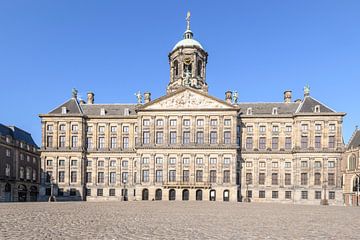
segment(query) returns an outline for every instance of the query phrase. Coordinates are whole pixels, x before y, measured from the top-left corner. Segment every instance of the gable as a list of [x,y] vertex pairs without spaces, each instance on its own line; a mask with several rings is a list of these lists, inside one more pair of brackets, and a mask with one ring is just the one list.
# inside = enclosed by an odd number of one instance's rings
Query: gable
[[301,113],[314,113],[316,105],[317,106],[319,107],[319,112],[322,113],[334,113],[335,111],[328,107],[324,104],[313,98],[309,96],[305,98],[298,112]]
[[144,110],[161,110],[165,109],[170,110],[177,110],[184,109],[188,110],[195,109],[234,109],[233,106],[223,101],[207,95],[188,89],[183,90],[174,93],[160,98],[154,101],[143,107]]

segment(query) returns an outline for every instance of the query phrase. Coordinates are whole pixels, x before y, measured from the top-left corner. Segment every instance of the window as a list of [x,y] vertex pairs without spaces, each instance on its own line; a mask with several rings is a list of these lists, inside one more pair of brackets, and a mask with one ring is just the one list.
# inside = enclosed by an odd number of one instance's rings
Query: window
[[183,164],[185,165],[189,165],[190,163],[190,159],[188,158],[183,158]]
[[329,148],[335,148],[335,137],[333,136],[329,136]]
[[65,166],[65,160],[59,160],[59,166]]
[[98,167],[104,167],[104,161],[98,161]]
[[20,179],[24,179],[24,168],[22,167],[20,167],[20,175],[19,173],[20,177],[19,175]]
[[322,129],[322,125],[320,124],[315,124],[315,130],[317,131],[321,131]]
[[143,122],[143,126],[149,126],[150,124],[150,120],[148,119],[144,119]]
[[315,173],[314,178],[315,178],[314,181],[314,185],[319,185],[317,186],[321,185],[321,174],[319,173]]
[[211,132],[210,133],[210,144],[216,144],[217,142],[217,132],[213,131]]
[[252,133],[253,131],[253,126],[247,126],[247,131],[248,133]]
[[104,183],[104,172],[98,172],[98,183]]
[[315,148],[320,149],[321,147],[321,136],[315,136]]
[[259,140],[259,149],[263,150],[266,149],[266,138],[264,137],[260,137]]
[[285,149],[287,149],[288,150],[292,148],[292,138],[290,137],[286,137],[285,140]]
[[77,166],[77,160],[71,160],[71,166]]
[[176,144],[177,140],[177,133],[175,131],[171,131],[170,134],[170,144]]
[[111,129],[111,133],[116,133],[117,129],[117,126],[111,126],[110,131]]
[[259,162],[259,167],[261,168],[265,168],[266,167],[266,163],[264,162]]
[[156,170],[156,179],[155,179],[157,183],[159,183],[163,181],[163,171],[161,170]]
[[217,158],[210,158],[210,163],[211,165],[215,165],[217,162]]
[[142,163],[145,164],[149,164],[149,158],[145,157],[142,159]]
[[72,124],[71,129],[73,132],[77,132],[78,130],[78,125],[73,125]]
[[264,185],[265,183],[265,173],[259,173],[259,185]]
[[183,144],[189,144],[190,142],[190,132],[186,131],[187,132],[183,132]]
[[301,149],[307,149],[308,147],[308,137],[306,136],[302,136],[301,139]]
[[176,158],[169,158],[169,164],[171,165],[175,165],[176,163]]
[[86,189],[86,196],[91,196],[91,189],[87,188]]
[[70,196],[76,196],[76,189],[72,188],[70,188]]
[[259,127],[259,132],[261,133],[265,133],[266,131],[266,126],[263,126],[263,125]]
[[196,182],[202,182],[203,180],[203,171],[201,170],[196,170]]
[[260,198],[264,199],[265,197],[265,191],[259,191],[259,198]]
[[315,161],[314,166],[316,168],[321,168],[321,161]]
[[196,158],[196,164],[201,165],[203,164],[203,159],[201,158]]
[[253,182],[252,173],[246,173],[246,184],[250,185],[254,183]]
[[306,191],[302,191],[301,194],[301,199],[305,200],[308,199],[308,192]]
[[252,198],[252,191],[250,190],[247,191],[247,196],[248,198]]
[[88,149],[92,149],[93,145],[92,147],[92,138],[91,137],[87,137],[86,140],[86,146]]
[[213,126],[217,126],[217,119],[211,119],[210,121],[210,125]]
[[59,147],[61,148],[65,147],[65,136],[60,136],[59,139]]
[[128,172],[123,172],[122,175],[122,179],[121,180],[123,184],[126,184],[128,181]]
[[177,76],[178,76],[179,73],[178,68],[178,62],[177,60],[175,61],[174,61],[173,65],[174,63],[173,67],[174,65],[174,75]]
[[105,147],[105,138],[103,137],[99,137],[99,144],[98,142],[99,146],[98,144],[99,148],[100,149],[106,148]]
[[47,125],[47,131],[53,131],[53,125]]
[[331,131],[335,131],[336,129],[336,128],[335,124],[330,124],[329,127],[330,132]]
[[72,147],[74,148],[78,147],[78,137],[76,136],[72,136]]
[[129,147],[129,138],[127,137],[123,137],[123,149],[128,149]]
[[253,149],[253,138],[251,137],[247,137],[246,140],[246,149],[250,150]]
[[276,173],[272,173],[272,185],[278,185],[278,174]]
[[156,144],[163,144],[163,132],[161,131],[157,132],[156,133]]
[[184,119],[183,121],[183,125],[186,126],[190,126],[190,120],[188,119]]
[[[53,145],[53,137],[51,136],[47,136],[47,140],[46,145],[48,147],[52,147]],[[9,154],[8,158],[10,156]]]
[[349,158],[348,163],[348,165],[347,166],[348,170],[355,170],[356,166],[356,157],[357,156],[353,155]]
[[277,108],[273,108],[272,111],[272,115],[277,115],[278,113],[278,109]]
[[47,160],[47,166],[52,166],[53,162],[53,160]]
[[105,132],[105,126],[99,126],[99,133],[102,134]]
[[224,122],[225,127],[226,126],[230,126],[231,124],[231,119],[225,119]]
[[230,131],[226,131],[225,133],[224,131],[224,144],[231,144],[231,132]]
[[301,130],[304,131],[308,131],[308,124],[302,124],[301,126]]
[[127,160],[123,160],[122,163],[121,163],[123,168],[127,168],[128,166],[128,161]]
[[59,171],[58,179],[59,183],[63,183],[65,180],[65,172],[63,171]]
[[117,138],[115,137],[111,137],[110,140],[110,147],[112,148],[116,148],[117,146]]
[[272,198],[274,199],[278,199],[278,191],[272,191]]
[[277,133],[279,132],[279,126],[275,125],[272,127],[272,132]]
[[86,183],[91,183],[92,181],[92,173],[90,172],[86,172],[86,178],[85,179]]
[[279,144],[278,146],[279,141],[278,137],[273,137],[272,140],[272,148],[273,150],[277,150],[279,146]]
[[21,152],[20,156],[20,160],[24,160],[24,156]]
[[217,173],[216,175],[216,170],[210,170],[210,183],[216,183],[216,181],[217,175],[216,177]]
[[308,177],[307,173],[301,173],[301,185],[307,185],[308,183]]
[[286,173],[285,176],[285,185],[291,185],[291,181],[292,183],[291,178],[291,174],[290,173]]
[[292,126],[286,126],[285,129],[286,132],[288,133],[292,132]]
[[197,126],[201,126],[199,127],[204,126],[204,120],[202,119],[198,119],[197,122]]
[[71,182],[73,183],[77,182],[77,172],[75,171],[71,171]]
[[115,189],[109,189],[109,196],[115,196]]
[[[49,183],[52,179],[52,171],[47,171],[46,174],[46,182],[48,182]],[[9,167],[10,169],[10,166]]]
[[230,163],[230,158],[224,158],[224,165],[229,165]]
[[110,181],[109,179],[110,184],[115,184],[116,182],[116,172],[110,172]]
[[150,142],[150,132],[146,131],[144,131],[143,134],[143,144],[149,144]]
[[158,164],[163,164],[163,158],[160,157],[156,157],[155,161],[157,165]]
[[199,144],[203,144],[204,142],[204,133],[202,131],[198,131],[196,134],[196,143]]
[[290,191],[285,191],[285,199],[291,199],[292,197],[292,192]]
[[329,200],[335,200],[335,192],[331,191],[329,191]]
[[175,182],[176,180],[176,171],[174,170],[170,170],[169,173],[169,182]]
[[308,166],[308,162],[306,161],[301,161],[301,167],[303,168],[307,168]]
[[97,196],[103,196],[103,189],[97,189]]
[[334,186],[335,184],[335,174],[333,173],[328,173],[328,185],[330,186]]
[[143,170],[142,173],[142,181],[145,182],[149,182],[149,170]]
[[61,124],[59,127],[60,132],[61,131],[65,131],[66,129],[66,128],[65,124]]
[[224,172],[224,176],[222,177],[224,177],[223,182],[226,183],[230,183],[230,171],[229,170],[225,170]]
[[247,111],[247,115],[252,115],[253,111],[252,113],[252,108],[248,108]]
[[251,168],[253,165],[251,161],[247,161],[249,162],[246,162],[246,167]]
[[328,161],[328,168],[335,168],[335,162],[333,161]]
[[158,119],[156,122],[156,126],[163,126],[164,124],[163,125],[163,120],[162,119]]
[[176,126],[177,124],[177,120],[175,119],[171,119],[170,122],[170,126]]
[[272,168],[278,168],[278,164],[279,166],[278,162],[272,162]]

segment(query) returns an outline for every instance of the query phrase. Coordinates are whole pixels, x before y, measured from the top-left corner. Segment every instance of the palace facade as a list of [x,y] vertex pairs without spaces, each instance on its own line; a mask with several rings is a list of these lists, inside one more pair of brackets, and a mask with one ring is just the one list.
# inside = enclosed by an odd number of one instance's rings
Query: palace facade
[[308,86],[304,90],[304,99],[292,101],[292,91],[285,91],[283,101],[274,103],[239,103],[237,93],[229,91],[225,93],[225,101],[209,95],[206,79],[206,66],[209,56],[200,43],[193,38],[188,15],[187,27],[182,40],[177,43],[168,56],[170,67],[170,78],[166,95],[153,100],[150,93],[138,94],[138,104],[97,104],[94,100],[94,93],[89,92],[87,102],[78,100],[76,91],[73,92],[72,98],[48,113],[40,115],[42,127],[41,167],[43,171],[41,195],[47,200],[53,185],[55,197],[59,200],[163,200],[244,201],[265,202],[280,202],[318,204],[322,201],[332,204],[343,204],[341,162],[344,146],[342,135],[342,124],[345,114],[334,110],[312,97]]

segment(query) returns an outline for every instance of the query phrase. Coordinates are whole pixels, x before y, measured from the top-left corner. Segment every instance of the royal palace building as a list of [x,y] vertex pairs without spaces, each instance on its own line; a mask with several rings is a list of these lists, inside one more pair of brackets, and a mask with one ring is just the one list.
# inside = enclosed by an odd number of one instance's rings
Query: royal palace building
[[224,100],[209,95],[206,77],[206,66],[209,56],[200,43],[193,38],[188,14],[187,27],[183,39],[177,43],[168,56],[170,67],[170,79],[165,95],[151,100],[151,93],[137,94],[137,104],[97,104],[94,100],[94,93],[89,92],[87,102],[78,100],[76,90],[68,101],[46,114],[41,114],[42,134],[41,167],[43,171],[41,194],[45,200],[51,193],[51,189],[58,200],[145,200],[181,200],[277,202],[316,204],[324,203],[335,204],[343,204],[341,162],[344,146],[342,135],[342,124],[345,114],[337,112],[312,97],[308,86],[304,90],[304,99],[292,101],[292,91],[285,91],[283,101],[274,103],[239,103],[237,92],[226,91]]

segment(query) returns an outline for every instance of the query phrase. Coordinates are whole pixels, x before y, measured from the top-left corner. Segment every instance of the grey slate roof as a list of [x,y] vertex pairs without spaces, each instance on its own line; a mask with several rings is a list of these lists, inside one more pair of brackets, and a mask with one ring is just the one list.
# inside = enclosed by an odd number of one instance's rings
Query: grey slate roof
[[96,115],[100,116],[101,110],[102,108],[105,109],[106,116],[110,115],[113,116],[124,116],[125,114],[125,109],[129,109],[129,116],[136,115],[135,108],[136,108],[136,104],[82,104],[80,105],[85,115],[90,115],[92,116]]
[[302,103],[300,108],[298,112],[301,113],[314,113],[315,106],[320,106],[320,113],[335,113],[335,111],[331,109],[322,103],[315,99],[310,96],[306,96]]
[[49,114],[62,114],[62,107],[66,107],[67,111],[67,114],[82,114],[81,108],[80,108],[79,104],[75,98],[71,98],[71,99],[61,105],[50,112]]
[[360,130],[356,130],[348,145],[348,149],[360,147]]
[[248,107],[252,109],[252,115],[262,115],[266,114],[266,115],[270,114],[271,115],[273,111],[274,107],[278,109],[278,115],[285,114],[294,114],[298,108],[300,104],[301,103],[282,103],[278,102],[280,103],[241,103],[237,105],[240,107],[240,114],[246,115]]
[[32,146],[37,147],[37,146],[32,137],[31,134],[19,128],[14,126],[10,126],[8,127],[2,124],[0,124],[0,135],[6,136],[10,136],[14,139],[19,141],[24,142]]

